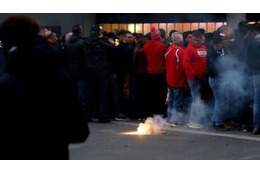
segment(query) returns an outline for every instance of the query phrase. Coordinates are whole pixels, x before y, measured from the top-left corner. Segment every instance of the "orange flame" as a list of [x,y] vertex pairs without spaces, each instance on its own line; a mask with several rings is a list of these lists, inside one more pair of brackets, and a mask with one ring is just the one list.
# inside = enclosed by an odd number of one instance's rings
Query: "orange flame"
[[144,135],[145,134],[151,134],[152,133],[150,124],[146,124],[140,123],[138,128],[137,129],[137,133],[140,134]]
[[137,129],[137,131],[133,132],[129,132],[123,133],[121,134],[134,135],[143,135],[160,134],[164,134],[166,133],[163,128],[163,125],[164,127],[166,121],[162,118],[159,116],[153,117],[155,118],[150,117],[146,119],[145,123],[140,123]]

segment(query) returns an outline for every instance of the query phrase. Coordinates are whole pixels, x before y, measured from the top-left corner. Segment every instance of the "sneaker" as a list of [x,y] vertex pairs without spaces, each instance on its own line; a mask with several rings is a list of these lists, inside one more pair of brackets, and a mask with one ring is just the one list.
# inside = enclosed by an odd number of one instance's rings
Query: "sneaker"
[[188,127],[194,129],[200,129],[204,128],[204,126],[196,123],[191,123],[187,124]]
[[129,119],[129,118],[122,113],[118,114],[115,118],[116,121],[117,119],[117,121]]
[[252,128],[251,130],[250,127],[246,125],[242,125],[241,130],[244,132],[252,132]]
[[229,131],[231,129],[229,128],[228,128],[223,125],[216,125],[214,126],[215,130],[222,131]]
[[108,118],[106,117],[105,117],[101,118],[99,118],[98,121],[98,123],[108,123],[112,121]]
[[169,126],[171,127],[175,127],[178,126],[174,123],[165,123]]
[[253,133],[255,135],[260,135],[260,130],[254,130]]

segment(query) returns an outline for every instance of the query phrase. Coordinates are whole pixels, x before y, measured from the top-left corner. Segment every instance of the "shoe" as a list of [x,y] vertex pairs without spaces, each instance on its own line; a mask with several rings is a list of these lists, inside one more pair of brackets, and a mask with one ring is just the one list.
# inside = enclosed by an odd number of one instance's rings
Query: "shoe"
[[165,123],[169,126],[171,127],[175,127],[178,126],[174,123]]
[[108,123],[112,121],[108,118],[99,118],[98,123]]
[[200,129],[204,128],[204,126],[196,123],[191,123],[187,124],[188,127],[194,129]]
[[117,119],[117,121],[129,119],[129,118],[122,113],[118,114],[115,118],[116,121]]
[[231,129],[229,128],[228,128],[223,125],[216,125],[214,126],[215,130],[222,131],[229,131]]
[[93,122],[93,121],[89,116],[87,119],[87,122]]
[[244,132],[251,132],[252,130],[253,129],[249,129],[251,128],[245,125],[242,125],[241,130]]
[[254,130],[253,133],[255,135],[260,135],[260,130]]

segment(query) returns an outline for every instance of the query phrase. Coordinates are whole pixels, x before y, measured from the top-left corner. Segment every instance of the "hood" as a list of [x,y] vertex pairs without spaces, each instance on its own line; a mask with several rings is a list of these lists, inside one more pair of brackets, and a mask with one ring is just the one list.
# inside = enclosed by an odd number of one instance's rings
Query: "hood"
[[79,39],[83,39],[82,38],[80,35],[76,35],[74,34],[70,37],[69,42],[70,43],[74,43],[78,41]]
[[191,38],[188,44],[188,46],[190,46],[194,47],[193,43],[193,39]]
[[58,71],[59,67],[58,64],[58,57],[47,42],[41,37],[37,36],[29,40],[23,45],[15,47],[12,47],[9,51],[7,60],[6,65],[6,72],[18,75],[18,76],[27,77],[38,75],[45,76],[53,75],[54,73]]
[[153,48],[157,46],[159,41],[157,40],[149,40],[148,42],[148,46],[149,48]]
[[93,45],[93,46],[98,44],[99,43],[99,39],[101,38],[99,38],[97,33],[91,33],[91,34],[88,38],[87,36],[85,40],[87,44],[92,45]]

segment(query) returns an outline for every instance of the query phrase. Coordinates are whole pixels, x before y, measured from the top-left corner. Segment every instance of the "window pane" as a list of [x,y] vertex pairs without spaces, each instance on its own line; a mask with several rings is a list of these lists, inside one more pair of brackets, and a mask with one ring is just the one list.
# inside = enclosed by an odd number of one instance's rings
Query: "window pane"
[[142,24],[136,24],[136,33],[143,33],[143,28]]
[[109,32],[111,32],[111,24],[104,24],[104,26],[103,30]]
[[183,23],[175,23],[175,30],[176,30],[181,33],[183,32]]
[[151,23],[151,27],[155,27],[153,28],[158,29],[158,23]]
[[215,30],[215,23],[212,22],[208,22],[207,24],[207,26],[208,24],[207,29],[208,27],[207,32],[214,32]]
[[142,34],[146,34],[150,32],[151,27],[150,23],[145,23],[144,26],[144,33]]
[[216,25],[216,30],[223,25],[223,22],[217,22]]
[[166,30],[167,29],[166,24],[167,23],[159,23],[159,29],[162,29]]
[[119,30],[127,30],[126,24],[119,24]]
[[128,24],[128,31],[132,32],[130,33],[135,33],[135,25],[133,24]]
[[168,36],[167,33],[168,31],[167,30],[166,23],[159,23],[159,29],[164,29],[165,31],[165,36],[167,37]]
[[191,30],[197,30],[199,28],[199,24],[197,23],[192,23],[191,26]]
[[192,30],[191,29],[191,23],[183,23],[183,32],[188,31]]
[[175,24],[173,23],[168,23],[167,26],[167,34],[169,37],[169,33],[171,30],[175,30]]
[[112,32],[116,33],[119,29],[119,24],[112,24]]
[[207,30],[207,26],[206,23],[199,23],[199,29],[203,29]]

